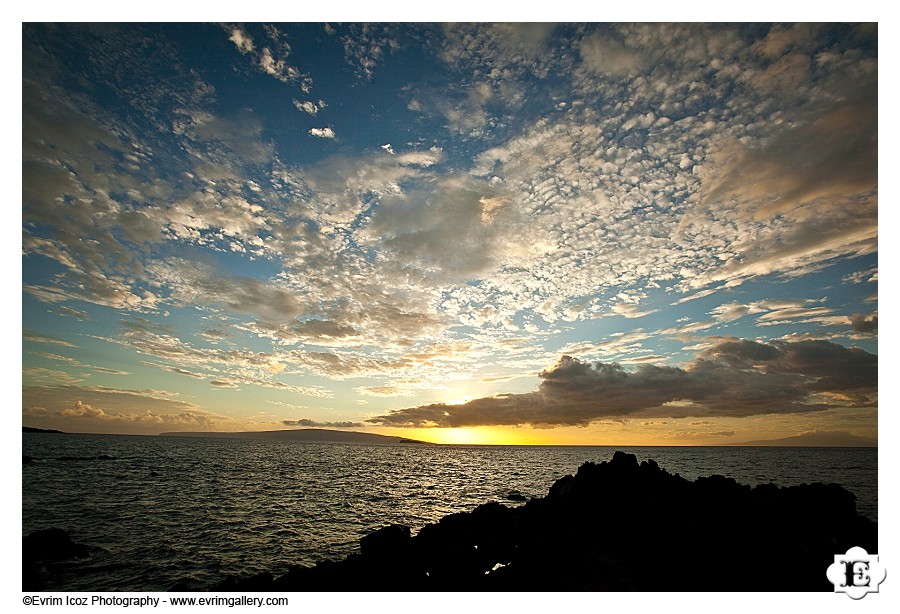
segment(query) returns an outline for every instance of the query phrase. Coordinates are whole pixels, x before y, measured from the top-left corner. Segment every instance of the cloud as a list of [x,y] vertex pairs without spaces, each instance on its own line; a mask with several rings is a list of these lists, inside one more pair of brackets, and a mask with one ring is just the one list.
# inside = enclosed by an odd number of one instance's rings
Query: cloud
[[59,412],[59,415],[69,417],[81,417],[102,418],[108,415],[101,409],[97,408],[93,408],[79,400],[74,403],[73,407],[64,409]]
[[323,128],[311,128],[308,133],[312,136],[322,138],[333,139],[335,138],[335,134],[334,130],[330,127]]
[[445,118],[447,127],[464,138],[479,138],[496,132],[498,127],[506,125],[529,100],[527,94],[536,79],[546,79],[570,49],[566,38],[553,39],[557,24],[531,23],[489,24],[485,23],[454,23],[441,25],[439,57],[454,75],[453,85],[437,88],[417,88],[408,105],[410,109],[419,112],[439,114]]
[[[252,164],[268,163],[273,157],[273,147],[262,138],[263,126],[258,118],[246,111],[231,116],[217,115],[205,111],[195,110],[185,110],[182,115],[182,120],[176,127],[177,132],[190,138],[194,147],[201,148],[203,153],[211,159],[204,167],[203,160],[199,162],[201,175],[206,177],[240,179],[235,162],[242,161]],[[211,200],[208,193],[203,192],[196,197],[207,195],[207,203]],[[218,158],[219,170],[215,167]]]
[[612,315],[618,315],[630,319],[643,317],[659,311],[658,309],[640,310],[637,304],[621,303],[616,303],[611,307]]
[[271,282],[253,277],[243,277],[231,276],[203,262],[192,262],[174,258],[167,262],[148,265],[147,270],[156,280],[170,289],[169,299],[177,304],[198,304],[219,306],[236,313],[252,314],[266,322],[285,322],[304,312],[307,307],[291,288],[280,282]]
[[232,27],[229,40],[234,43],[240,52],[245,54],[253,51],[255,49],[251,38],[244,33],[239,27]]
[[76,347],[75,345],[67,341],[53,337],[39,334],[27,330],[23,330],[23,341],[57,345],[65,347]]
[[[110,368],[94,366],[82,363],[79,361],[70,357],[41,352],[36,355],[57,362],[63,362],[75,368],[83,369],[115,375],[129,375],[128,372]],[[29,371],[29,378],[42,377],[42,371]],[[87,376],[90,375],[86,373],[83,375]]]
[[[707,169],[701,173],[704,186],[699,195],[709,210],[709,218],[717,218],[738,230],[731,242],[732,257],[726,257],[720,269],[704,272],[692,285],[726,281],[732,287],[746,278],[774,273],[797,275],[816,270],[838,256],[858,256],[877,251],[877,110],[874,78],[860,84],[860,91],[848,101],[811,112],[790,126],[784,127],[754,147],[734,146],[715,153]],[[690,223],[709,232],[710,219],[691,218]]]
[[354,345],[359,343],[361,339],[360,332],[350,325],[330,320],[309,319],[311,320],[294,320],[288,324],[276,327],[270,326],[266,327],[278,338],[284,340],[296,341],[300,340],[311,343],[335,345],[344,340]]
[[844,276],[841,282],[850,283],[857,283],[868,282],[873,283],[878,281],[878,272],[876,267],[874,267],[864,271],[857,271]]
[[294,68],[281,59],[276,59],[269,48],[263,48],[259,61],[260,68],[268,74],[282,81],[287,82],[296,81],[300,76],[299,72]]
[[[132,157],[139,159],[143,152],[133,143],[129,143],[113,130],[89,116],[84,109],[75,108],[79,101],[57,96],[27,79],[23,86],[29,103],[23,112],[23,250],[26,255],[41,255],[56,261],[67,271],[66,280],[54,280],[52,287],[41,283],[25,283],[24,289],[42,301],[56,303],[75,299],[118,308],[152,308],[153,297],[127,283],[125,274],[133,274],[136,255],[106,225],[120,211],[108,194],[118,189],[126,192],[133,185],[131,179],[119,182],[129,174],[122,170],[118,159]],[[60,200],[70,200],[71,206],[59,207]]]
[[237,385],[233,382],[226,380],[211,380],[210,383],[212,385],[218,387],[237,388]]
[[293,101],[294,106],[298,109],[305,112],[312,116],[316,116],[320,108],[314,102],[310,101],[305,101],[301,102],[295,99]]
[[769,344],[746,340],[719,342],[683,368],[642,364],[632,372],[615,363],[587,363],[565,355],[554,367],[540,373],[541,382],[537,391],[523,394],[509,394],[477,399],[460,405],[434,404],[398,410],[369,419],[370,423],[387,426],[416,427],[457,427],[486,425],[511,426],[582,426],[601,419],[632,416],[675,417],[749,416],[765,414],[787,414],[839,409],[844,403],[834,402],[839,393],[870,402],[877,393],[877,357],[857,348],[849,348],[824,341],[776,342]]
[[69,306],[60,306],[57,310],[58,313],[63,316],[72,317],[81,321],[89,321],[92,319],[90,315],[84,311],[73,308]]
[[410,367],[413,363],[409,359],[389,360],[381,360],[358,353],[341,354],[329,352],[294,352],[291,356],[296,361],[313,372],[335,378],[357,377],[398,371]]
[[[840,124],[817,97],[802,114],[792,111],[781,135],[745,135],[741,126],[755,121],[751,94],[740,89],[730,93],[735,115],[719,118],[690,101],[724,99],[728,63],[781,48],[807,52],[802,33],[777,34],[755,51],[743,44],[740,28],[653,24],[612,26],[585,36],[558,36],[567,26],[548,24],[462,24],[443,27],[436,48],[449,67],[471,76],[451,107],[460,122],[509,121],[520,103],[515,92],[536,75],[570,73],[579,50],[621,72],[644,56],[671,76],[655,82],[631,81],[635,103],[614,108],[606,77],[593,69],[575,79],[594,95],[591,104],[566,103],[564,112],[525,122],[479,155],[471,172],[488,187],[475,205],[445,180],[434,182],[448,154],[432,149],[350,160],[336,158],[317,167],[281,168],[268,178],[285,193],[268,187],[256,171],[254,188],[244,181],[259,164],[270,164],[278,153],[263,136],[262,123],[249,115],[225,117],[209,112],[210,93],[179,102],[181,145],[192,181],[174,181],[182,173],[154,176],[155,159],[121,126],[110,127],[75,101],[62,106],[47,92],[27,98],[43,102],[27,109],[28,194],[39,193],[45,205],[28,214],[57,230],[53,237],[27,237],[26,251],[53,258],[71,270],[70,285],[31,283],[25,289],[45,301],[87,300],[118,309],[158,310],[165,293],[140,286],[168,280],[135,277],[135,253],[190,244],[216,250],[227,249],[284,264],[283,277],[293,277],[294,303],[282,295],[268,311],[251,285],[238,282],[232,301],[210,283],[211,296],[239,313],[289,319],[292,310],[361,330],[359,313],[348,323],[331,304],[318,311],[309,296],[322,297],[323,304],[345,295],[364,305],[382,286],[401,312],[424,314],[427,322],[444,321],[489,326],[541,306],[546,322],[593,317],[595,305],[576,311],[573,306],[597,290],[652,281],[701,286],[717,274],[727,280],[826,260],[837,252],[822,252],[821,233],[842,226],[836,219],[793,235],[816,243],[792,245],[796,256],[772,251],[785,243],[748,240],[755,220],[732,220],[728,209],[713,207],[708,220],[689,205],[702,189],[735,191],[731,168],[739,168],[742,154],[786,159],[813,127],[826,129],[834,160],[855,149],[835,150]],[[227,25],[224,32],[247,60],[269,50],[272,68],[289,54],[286,39],[276,28]],[[351,26],[343,31],[356,50],[346,57],[371,71],[399,39],[394,26]],[[468,250],[451,251],[445,230],[461,222]],[[140,209],[110,197],[130,190],[153,195]],[[853,68],[845,60],[821,66],[830,83]],[[445,303],[447,318],[437,318],[431,292],[453,293]],[[122,173],[118,157],[139,159],[141,172]],[[79,238],[93,235],[106,249],[88,253]],[[49,204],[60,197],[72,203],[68,220]],[[385,230],[390,246],[371,241],[372,225]],[[487,304],[496,310],[490,318],[470,317]],[[320,138],[335,138],[334,128],[314,128]],[[711,147],[719,135],[738,149]],[[292,97],[307,113],[316,103]],[[453,288],[462,281],[479,281],[478,288]],[[707,79],[699,67],[706,66],[722,80]],[[383,247],[383,259],[369,262],[367,256]],[[434,27],[422,26],[421,37],[438,33]],[[48,129],[62,116],[65,131]],[[94,215],[100,207],[112,207],[113,215]],[[417,220],[418,226],[403,228],[403,217]],[[192,296],[179,287],[174,298]],[[363,236],[366,251],[353,248]],[[205,291],[191,295],[203,304]],[[677,233],[693,227],[697,236]]]
[[148,361],[144,361],[143,364],[156,367],[174,373],[198,379],[205,379],[208,377],[203,374],[193,372],[188,370],[173,366],[154,363]]
[[[429,167],[440,162],[444,159],[444,153],[442,149],[435,146],[426,151],[412,151],[401,154],[397,157],[397,162],[402,165],[407,166],[412,166]],[[387,152],[394,154],[392,148]]]
[[378,386],[361,386],[354,389],[357,393],[364,395],[383,397],[406,396],[412,396],[411,392],[394,385],[382,385]]
[[372,216],[370,224],[359,232],[368,245],[379,246],[383,262],[391,268],[415,269],[431,278],[431,283],[442,283],[480,278],[496,270],[506,262],[519,262],[539,256],[540,241],[536,237],[532,241],[530,228],[510,198],[501,188],[462,176],[447,176],[425,185],[411,187],[403,192],[385,195],[380,201],[380,207]]
[[129,375],[129,372],[109,368],[101,367],[92,367],[95,371],[109,374],[118,375]]
[[681,430],[662,436],[669,439],[684,440],[700,440],[719,437],[731,437],[735,435],[735,431],[686,431]]
[[83,382],[91,375],[87,373],[82,373],[75,375],[56,369],[49,369],[37,367],[23,368],[23,382],[34,383],[55,383],[74,384]]
[[[604,97],[620,102],[622,93],[605,77],[588,70],[582,75],[584,90],[578,92],[604,112],[573,105],[562,115],[547,114],[503,143],[478,155],[474,172],[503,181],[523,210],[533,211],[534,228],[557,244],[549,276],[561,307],[600,288],[631,285],[644,278],[694,294],[712,282],[720,289],[754,276],[774,273],[800,274],[831,263],[836,256],[872,253],[877,235],[872,197],[875,134],[871,104],[874,79],[868,60],[857,75],[849,64],[834,64],[823,70],[859,85],[857,95],[829,80],[828,90],[812,89],[813,76],[809,76],[801,97],[795,89],[775,99],[791,120],[773,124],[759,114],[766,103],[751,89],[724,91],[722,85],[736,81],[735,66],[754,64],[739,29],[698,27],[687,24],[620,25],[582,39],[583,50],[609,51],[607,61],[629,79],[627,105],[604,107]],[[726,117],[702,104],[703,99],[721,99],[735,113]],[[835,187],[822,203],[817,181],[828,174],[822,185]],[[520,288],[539,285],[521,277],[510,282]],[[865,116],[857,126],[845,120],[858,112]],[[584,185],[601,185],[605,198],[596,191],[589,194]],[[738,201],[725,203],[718,185]],[[652,78],[630,73],[638,68],[653,72]],[[786,218],[778,218],[776,202],[786,207]],[[861,127],[862,136],[841,134]],[[768,210],[768,215],[758,219],[751,212]],[[603,226],[602,239],[593,232],[599,223]],[[748,186],[741,172],[756,177]],[[745,126],[761,127],[749,135]],[[552,224],[544,214],[553,210]],[[614,248],[627,243],[629,251]]]
[[208,348],[187,343],[158,326],[146,321],[122,321],[123,332],[117,337],[103,338],[108,342],[127,347],[141,354],[161,359],[163,363],[145,362],[146,364],[192,377],[210,378],[212,385],[219,387],[255,386],[321,398],[334,396],[331,391],[321,386],[298,386],[280,380],[285,375],[283,365],[288,363],[301,364],[300,360],[291,353],[271,352],[255,352],[245,349],[212,347]]
[[773,320],[781,320],[795,318],[802,318],[815,317],[833,313],[834,309],[823,307],[806,308],[800,307],[798,308],[788,308],[772,311],[759,316],[758,320],[762,322]]
[[853,330],[858,332],[869,333],[877,331],[878,325],[878,318],[877,314],[871,316],[867,316],[863,314],[855,314],[849,317]]
[[[168,241],[216,247],[218,241],[226,240],[251,254],[260,249],[259,234],[267,231],[269,221],[262,207],[237,194],[235,180],[243,175],[241,167],[271,160],[271,147],[261,139],[261,124],[252,117],[223,118],[194,109],[184,110],[174,132],[183,137],[181,154],[174,152],[166,165],[151,163],[152,157],[137,138],[131,138],[126,127],[109,125],[85,114],[92,107],[28,84],[30,104],[24,116],[28,137],[23,144],[23,219],[40,225],[25,224],[23,242],[25,254],[47,256],[66,268],[66,274],[51,283],[25,283],[25,290],[44,302],[57,303],[80,300],[118,309],[149,311],[157,309],[159,298],[148,286],[141,261],[152,247]],[[193,177],[202,186],[164,176],[170,165],[181,163],[194,172],[178,174]],[[72,203],[60,208],[62,199]]]
[[329,422],[327,421],[323,422],[305,418],[302,418],[297,420],[282,420],[282,424],[286,426],[297,426],[319,428],[359,428],[365,426],[364,424],[358,422],[346,421]]
[[[853,330],[859,333],[874,333],[877,329],[877,313],[870,317],[860,314],[848,316],[835,314],[836,309],[819,306],[810,306],[810,304],[823,302],[825,299],[783,300],[758,300],[745,304],[736,301],[718,306],[709,311],[713,319],[705,322],[698,322],[678,329],[682,332],[707,328],[720,324],[726,324],[750,315],[756,316],[756,326],[770,326],[800,323],[805,324],[817,324],[830,327],[846,327],[849,323]],[[676,329],[667,329],[659,333],[664,334],[674,333]]]
[[94,406],[102,406],[111,411],[118,411],[142,405],[156,411],[199,411],[198,405],[172,398],[175,394],[164,391],[149,389],[124,389],[101,386],[23,386],[23,404],[41,406],[51,408],[61,408],[72,405],[78,400]]
[[383,60],[385,52],[396,48],[400,45],[393,31],[395,27],[391,24],[365,23],[361,24],[350,24],[346,26],[348,33],[341,38],[344,48],[345,59],[348,64],[354,67],[357,78],[373,81],[375,67]]
[[230,418],[205,411],[193,404],[171,398],[171,394],[164,391],[119,389],[100,386],[23,386],[23,403],[22,414],[32,423],[51,428],[70,429],[75,431],[156,434],[162,429],[174,426],[185,426],[199,429],[232,428],[236,421]]
[[874,207],[870,199],[848,204],[849,197],[870,194],[877,184],[877,102],[872,81],[857,99],[831,108],[805,121],[775,134],[762,148],[739,151],[734,159],[725,162],[706,196],[712,202],[728,198],[739,198],[745,205],[746,214],[760,220],[791,213],[803,222],[813,212],[797,211],[800,207],[828,198],[816,209],[817,213],[824,205],[829,213],[838,207],[851,204],[858,215],[872,216]]
[[626,47],[623,43],[611,38],[607,33],[598,32],[584,38],[581,42],[579,49],[584,64],[589,70],[601,73],[607,73],[615,75],[626,75],[643,69],[647,64],[647,60],[639,50]]
[[234,44],[240,53],[253,58],[257,69],[285,83],[292,84],[299,84],[302,91],[307,92],[311,89],[312,81],[308,75],[302,73],[295,67],[288,63],[287,58],[291,52],[291,48],[285,36],[274,26],[264,24],[263,28],[269,44],[261,47],[254,44],[251,36],[239,25],[222,26],[229,34],[228,40]]

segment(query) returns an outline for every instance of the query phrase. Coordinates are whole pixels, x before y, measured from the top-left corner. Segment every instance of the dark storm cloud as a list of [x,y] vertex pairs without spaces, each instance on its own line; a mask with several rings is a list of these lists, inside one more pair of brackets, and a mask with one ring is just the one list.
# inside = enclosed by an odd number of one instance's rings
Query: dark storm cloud
[[527,424],[538,427],[585,425],[600,419],[642,415],[678,417],[693,416],[722,416],[743,417],[752,415],[797,413],[823,410],[836,407],[812,395],[819,393],[865,394],[877,391],[877,356],[856,348],[849,348],[825,341],[775,342],[768,344],[746,340],[726,340],[707,350],[684,368],[644,364],[632,372],[615,363],[589,363],[564,355],[554,367],[540,373],[541,381],[537,392],[481,398],[459,405],[435,404],[399,410],[373,418],[369,422],[389,426],[431,426],[448,427]]
[[717,344],[705,352],[704,355],[738,368],[748,368],[755,362],[772,360],[778,356],[778,350],[773,346],[744,339],[731,341],[725,341]]
[[875,388],[877,384],[877,356],[856,348],[851,348],[821,340],[809,340],[790,343],[781,341],[774,342],[770,345],[746,340],[721,343],[703,353],[696,364],[711,362],[723,362],[738,369],[756,368],[764,370],[766,375],[793,374],[803,377],[805,389],[813,391],[839,391]]

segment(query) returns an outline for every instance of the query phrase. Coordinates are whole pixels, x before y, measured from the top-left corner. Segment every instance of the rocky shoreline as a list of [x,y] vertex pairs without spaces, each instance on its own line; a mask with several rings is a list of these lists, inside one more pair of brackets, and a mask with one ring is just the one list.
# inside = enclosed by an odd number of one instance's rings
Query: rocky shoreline
[[[491,501],[469,512],[451,514],[413,534],[409,527],[398,525],[384,527],[360,539],[360,551],[338,561],[323,561],[311,567],[295,566],[279,577],[269,573],[229,580],[206,589],[185,583],[170,587],[170,591],[395,591],[834,591],[825,571],[837,555],[859,545],[872,555],[878,552],[877,524],[856,512],[855,496],[839,485],[818,483],[787,487],[768,484],[751,487],[718,475],[691,481],[661,469],[653,459],[638,463],[635,455],[616,452],[610,461],[584,463],[575,474],[558,479],[544,496],[514,507]],[[87,546],[73,542],[67,532],[50,528],[23,537],[23,590],[41,590],[41,568],[49,562],[90,556]]]
[[769,484],[752,487],[718,475],[690,481],[661,469],[653,459],[639,463],[634,455],[617,452],[609,462],[583,464],[575,474],[556,480],[545,497],[529,499],[523,506],[509,507],[494,501],[469,512],[451,514],[411,535],[411,528],[392,524],[360,539],[360,552],[340,561],[324,561],[312,567],[295,566],[279,578],[266,574],[223,582],[214,591],[794,591],[834,591],[825,571],[835,555],[855,546],[877,553],[877,524],[857,513],[854,495],[839,485],[818,483],[787,487]]

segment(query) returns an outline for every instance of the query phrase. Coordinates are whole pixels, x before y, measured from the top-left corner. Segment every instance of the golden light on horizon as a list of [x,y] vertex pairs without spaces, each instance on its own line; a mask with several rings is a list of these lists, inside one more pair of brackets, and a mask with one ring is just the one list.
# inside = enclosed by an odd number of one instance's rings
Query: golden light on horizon
[[471,429],[463,428],[447,428],[445,429],[439,429],[437,433],[438,437],[439,443],[452,444],[481,444],[486,443],[478,432]]
[[496,427],[479,426],[475,427],[391,429],[379,430],[381,434],[388,434],[437,444],[456,445],[551,445],[558,442],[558,433],[548,429],[534,429],[526,427]]

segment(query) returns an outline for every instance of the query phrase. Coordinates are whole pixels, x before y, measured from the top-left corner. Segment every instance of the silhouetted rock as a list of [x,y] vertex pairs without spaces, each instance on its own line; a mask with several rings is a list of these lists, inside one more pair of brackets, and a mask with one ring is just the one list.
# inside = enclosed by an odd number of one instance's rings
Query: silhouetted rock
[[102,454],[95,456],[62,456],[57,458],[58,461],[70,462],[73,461],[95,461],[100,460],[104,461],[115,460],[117,458],[109,455]]
[[411,536],[410,527],[394,524],[381,528],[360,539],[360,548],[362,556],[374,560],[392,561],[408,555]]
[[89,554],[88,547],[83,544],[76,543],[65,530],[57,528],[50,528],[33,532],[23,538],[22,547],[23,579],[23,590],[39,590],[43,589],[42,572],[43,566],[58,561],[79,558],[87,558]]
[[50,528],[33,532],[23,538],[23,560],[30,561],[53,560],[64,560],[74,558],[85,558],[89,556],[87,546],[74,542],[66,530],[55,528]]
[[512,501],[526,501],[527,497],[518,491],[511,491],[506,495],[506,499]]
[[751,488],[719,474],[691,481],[664,471],[652,460],[639,463],[634,455],[616,452],[609,462],[583,464],[574,475],[563,476],[551,486],[547,497],[530,499],[522,506],[510,507],[491,501],[470,512],[451,514],[411,535],[409,528],[391,524],[362,538],[360,552],[340,561],[324,561],[312,567],[294,567],[278,579],[266,574],[221,584],[215,590],[292,591],[419,591],[423,590],[598,591],[787,591],[834,590],[824,573],[834,556],[855,545],[877,553],[877,524],[856,513],[854,495],[838,485],[812,484],[783,488],[768,483]]

